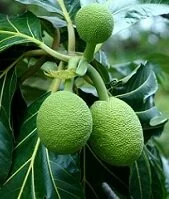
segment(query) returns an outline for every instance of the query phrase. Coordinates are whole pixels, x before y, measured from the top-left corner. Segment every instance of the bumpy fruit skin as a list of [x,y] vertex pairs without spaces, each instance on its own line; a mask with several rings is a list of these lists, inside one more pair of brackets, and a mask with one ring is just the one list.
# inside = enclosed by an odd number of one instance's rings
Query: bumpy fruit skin
[[109,10],[104,6],[100,4],[94,3],[92,3],[80,9],[77,13],[75,18],[75,22],[78,34],[80,35],[81,39],[88,43],[92,43],[96,44],[98,43],[102,43],[108,39],[111,36],[114,24],[112,15],[111,14]]
[[77,95],[68,91],[59,91],[52,94],[48,97],[46,99],[42,104],[39,110],[37,117],[37,126],[38,134],[42,143],[50,150],[58,154],[70,154],[75,152],[81,149],[86,143],[92,131],[92,118],[90,110],[85,102]]
[[93,119],[93,131],[89,140],[91,146],[93,150],[101,159],[110,164],[118,166],[127,166],[131,165],[134,161],[138,159],[142,152],[144,144],[143,131],[139,120],[133,109],[129,105],[123,101],[115,97],[111,97],[108,101],[97,101],[91,106],[91,110]]

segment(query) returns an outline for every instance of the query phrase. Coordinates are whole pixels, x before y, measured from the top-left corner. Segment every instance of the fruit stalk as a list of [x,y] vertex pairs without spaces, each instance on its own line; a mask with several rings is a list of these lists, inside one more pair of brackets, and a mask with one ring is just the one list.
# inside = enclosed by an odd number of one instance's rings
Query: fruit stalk
[[73,79],[69,79],[65,81],[64,88],[65,91],[73,92],[73,81],[74,83]]
[[92,65],[88,64],[88,67],[87,74],[91,79],[92,80],[94,85],[96,89],[100,100],[107,101],[109,98],[108,93],[106,87],[102,78],[98,72]]
[[84,53],[84,55],[83,55],[85,59],[89,62],[91,62],[93,60],[95,48],[96,46],[96,44],[92,43],[87,43],[86,46]]

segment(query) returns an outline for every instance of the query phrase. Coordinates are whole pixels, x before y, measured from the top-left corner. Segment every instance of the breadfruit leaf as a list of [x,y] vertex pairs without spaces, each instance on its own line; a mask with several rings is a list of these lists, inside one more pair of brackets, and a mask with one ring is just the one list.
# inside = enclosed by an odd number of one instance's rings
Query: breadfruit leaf
[[150,65],[151,64],[145,63],[147,64],[142,64],[137,67],[133,72],[124,78],[115,83],[114,84],[110,89],[110,91],[112,94],[125,101],[131,106],[132,106],[135,111],[143,111],[147,109],[146,106],[151,107],[155,106],[154,105],[152,100],[149,104],[145,103],[150,100],[148,99],[155,94],[158,88],[158,86],[156,78],[154,73]]
[[139,159],[136,161],[130,169],[130,183],[129,185],[130,189],[130,193],[132,197],[132,198],[136,199],[136,198],[140,199],[147,198],[151,198],[152,190],[151,186],[152,182],[151,171],[150,164],[146,152],[145,154],[145,150],[143,150],[143,152]]
[[12,135],[10,134],[11,132],[9,133],[1,121],[0,123],[0,170],[1,168],[0,177],[0,184],[4,184],[3,183],[5,180],[8,174],[12,161],[12,156],[13,142]]
[[145,146],[144,150],[140,158],[133,165],[130,169],[130,176],[129,181],[130,179],[129,187],[131,196],[135,199],[136,198],[140,199],[147,198],[155,198],[153,199],[160,198],[166,198],[166,194],[165,181],[164,172],[162,166],[161,159],[158,152],[155,147],[148,144],[149,145]]
[[[88,146],[84,148],[82,155],[84,160],[82,165],[83,183],[84,189],[86,194],[86,198],[94,198],[92,199],[105,198],[112,197],[112,191],[115,193],[121,192],[119,193],[126,195],[128,191],[128,182],[124,179],[128,178],[129,172],[129,168],[127,167],[115,167],[108,164],[98,158],[89,145],[86,145]],[[108,187],[112,189],[113,190],[109,191],[107,189]],[[110,191],[111,193],[109,197],[109,195]],[[105,185],[105,184],[109,186],[105,186]]]
[[[27,9],[28,10],[30,11],[40,18],[44,19],[52,23],[52,25],[56,28],[66,27],[67,25],[63,13],[59,4],[58,1],[44,0],[46,1],[40,0],[15,0],[18,2],[26,5]],[[64,1],[64,3],[68,11],[71,18],[75,18],[74,17],[77,11],[80,7],[80,2],[75,0],[71,0],[69,1]]]
[[57,1],[53,1],[47,0],[46,1],[40,0],[16,0],[16,1],[29,6],[30,5],[39,6],[37,7],[42,8],[49,12],[62,13],[60,9]]
[[11,46],[18,44],[29,43],[27,42],[39,43],[41,39],[41,32],[40,23],[37,17],[35,17],[32,13],[28,12],[20,16],[9,16],[1,14],[0,15],[0,51],[2,51],[10,47]]
[[166,185],[166,180],[165,173],[164,173],[162,161],[158,150],[157,149],[155,145],[149,143],[147,146],[146,150],[147,156],[148,154],[151,169],[152,177],[152,195],[154,199],[163,198],[167,198]]
[[2,184],[6,178],[10,169],[12,161],[13,140],[13,131],[11,121],[11,105],[13,97],[16,87],[17,80],[16,78],[16,74],[15,70],[11,70],[3,76],[0,80],[0,168],[1,172],[0,177],[0,184]]
[[44,100],[48,95],[44,95],[38,100],[29,106],[25,115],[23,124],[20,129],[20,132],[16,140],[16,144],[14,148],[13,155],[14,159],[13,164],[7,179],[6,180],[0,190],[0,198],[9,198],[13,199],[18,198],[28,198],[32,199],[37,198],[57,198],[59,199],[64,198],[71,199],[80,198],[84,198],[83,193],[80,182],[80,178],[79,159],[78,154],[68,155],[57,155],[49,151],[41,144],[39,139],[37,135],[36,120],[37,113],[40,106]]

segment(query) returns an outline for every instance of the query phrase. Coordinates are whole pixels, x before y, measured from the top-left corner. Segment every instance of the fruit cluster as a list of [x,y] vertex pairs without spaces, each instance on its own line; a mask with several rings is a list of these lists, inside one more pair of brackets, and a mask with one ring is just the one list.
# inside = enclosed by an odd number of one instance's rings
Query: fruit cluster
[[46,99],[41,106],[37,116],[37,126],[38,134],[42,143],[50,150],[58,154],[67,154],[74,153],[81,150],[83,146],[85,146],[88,141],[93,150],[100,159],[112,165],[123,166],[131,165],[134,161],[138,159],[142,152],[144,144],[144,141],[142,127],[136,114],[132,108],[125,102],[115,97],[109,96],[103,81],[99,74],[89,63],[93,58],[94,50],[97,44],[103,42],[109,38],[113,29],[113,19],[111,14],[107,8],[99,4],[91,4],[81,9],[80,9],[76,16],[75,20],[77,31],[82,39],[87,43],[83,56],[83,61],[87,66],[87,71],[86,73],[92,81],[98,93],[99,100],[97,101],[89,108],[85,101],[76,94],[66,90],[54,92],[48,97]]

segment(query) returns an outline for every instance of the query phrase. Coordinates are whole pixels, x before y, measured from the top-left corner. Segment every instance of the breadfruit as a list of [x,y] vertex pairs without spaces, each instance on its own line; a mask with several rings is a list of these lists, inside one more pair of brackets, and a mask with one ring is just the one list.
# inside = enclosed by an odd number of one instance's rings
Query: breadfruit
[[127,166],[131,165],[134,161],[138,159],[142,152],[144,144],[144,141],[142,127],[138,118],[136,114],[132,108],[128,104],[123,101],[119,99],[114,97],[110,97],[108,101],[96,101],[91,107],[91,111],[93,119],[93,131],[89,140],[91,147],[98,157],[108,163],[113,165],[120,166]]
[[68,91],[59,91],[48,96],[42,104],[39,110],[37,117],[37,130],[41,141],[49,150],[54,152],[58,154],[70,154],[75,152],[81,149],[86,143],[92,131],[92,118],[90,110],[85,102],[77,95]]
[[108,9],[104,6],[100,4],[94,3],[92,3],[80,9],[77,13],[75,18],[75,22],[77,30],[78,33],[82,40],[83,40],[88,43],[99,44],[97,43],[102,43],[105,41],[111,36],[114,24],[112,15]]

